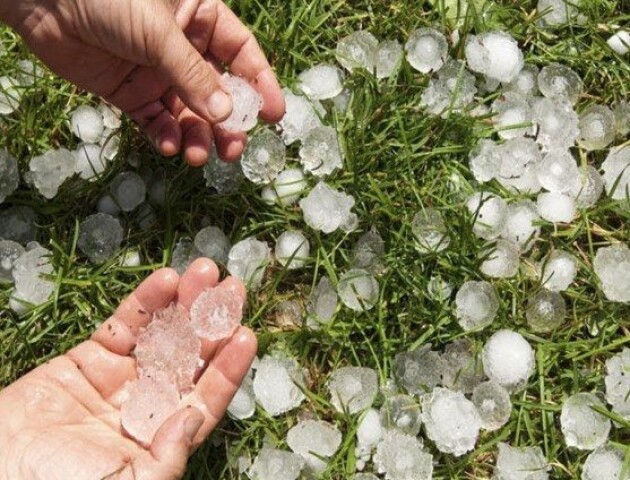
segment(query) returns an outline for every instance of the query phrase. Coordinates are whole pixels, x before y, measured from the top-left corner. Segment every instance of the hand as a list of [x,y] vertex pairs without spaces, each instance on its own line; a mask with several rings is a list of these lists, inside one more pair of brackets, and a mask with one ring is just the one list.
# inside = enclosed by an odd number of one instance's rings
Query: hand
[[[201,357],[209,363],[192,392],[181,400],[182,408],[171,416],[157,432],[149,448],[145,448],[126,436],[120,426],[120,408],[126,382],[137,378],[135,359],[129,355],[134,347],[139,329],[150,321],[152,312],[175,301],[188,308],[203,289],[217,284],[219,275],[217,267],[210,260],[201,259],[194,262],[181,278],[172,269],[162,269],[149,276],[119,307],[114,314],[94,334],[92,338],[67,353],[42,365],[0,392],[0,480],[43,479],[49,480],[114,479],[156,480],[181,478],[189,455],[209,434],[223,416],[231,399],[247,372],[256,352],[256,338],[249,329],[242,327],[228,341],[203,344]],[[234,282],[245,296],[243,285],[237,279],[229,278],[223,282]]]
[[102,97],[129,114],[149,136],[163,155],[171,156],[183,149],[185,160],[196,167],[206,162],[214,138],[220,156],[227,160],[236,160],[243,151],[246,135],[226,132],[212,126],[229,116],[232,106],[230,96],[222,90],[220,76],[222,62],[229,65],[232,73],[247,78],[262,96],[264,103],[261,118],[273,122],[279,121],[284,112],[284,101],[276,78],[253,35],[221,0],[44,0],[0,0],[0,15],[20,33],[35,54],[56,73],[81,87]]

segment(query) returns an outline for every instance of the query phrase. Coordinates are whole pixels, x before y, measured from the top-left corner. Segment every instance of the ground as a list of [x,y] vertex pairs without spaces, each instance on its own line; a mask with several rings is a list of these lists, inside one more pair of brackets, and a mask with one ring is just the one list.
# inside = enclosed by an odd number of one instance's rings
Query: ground
[[[374,367],[383,381],[391,375],[392,359],[397,352],[430,342],[437,348],[464,334],[454,318],[452,303],[433,301],[427,294],[427,281],[437,273],[456,287],[468,279],[481,279],[477,254],[484,245],[471,234],[470,219],[461,205],[477,187],[467,167],[467,154],[479,137],[490,134],[487,126],[456,115],[444,121],[426,116],[417,105],[427,79],[405,64],[397,76],[382,83],[358,71],[347,79],[354,95],[348,115],[328,119],[338,128],[346,156],[344,171],[331,176],[330,183],[355,196],[360,223],[358,232],[324,235],[306,229],[299,208],[268,207],[260,200],[259,189],[246,183],[238,193],[226,196],[210,194],[200,172],[185,166],[180,159],[161,159],[130,123],[124,122],[122,154],[102,179],[90,184],[76,180],[67,183],[56,198],[48,202],[24,186],[6,203],[32,206],[40,215],[39,240],[53,251],[57,286],[53,300],[20,318],[4,308],[0,311],[0,385],[8,384],[33,367],[81,342],[149,272],[168,263],[177,240],[195,235],[205,218],[225,230],[233,242],[251,235],[271,243],[288,227],[305,228],[312,245],[313,259],[306,269],[288,273],[276,264],[267,273],[262,290],[250,296],[246,322],[260,337],[260,354],[276,348],[294,355],[309,372],[308,399],[298,411],[274,420],[260,410],[255,418],[241,422],[226,421],[216,436],[192,457],[187,478],[237,479],[236,457],[249,451],[254,456],[266,438],[283,446],[286,432],[304,412],[335,422],[346,436],[324,478],[348,479],[354,471],[354,435],[357,417],[336,414],[327,401],[326,379],[332,369],[346,364]],[[471,336],[479,347],[495,330],[506,327],[521,331],[536,350],[537,370],[525,391],[515,397],[511,421],[498,432],[482,435],[474,452],[459,458],[436,454],[435,479],[486,478],[491,475],[497,441],[540,446],[551,463],[551,479],[578,478],[586,453],[565,448],[559,425],[559,411],[566,396],[582,391],[603,391],[604,361],[630,342],[630,307],[605,300],[591,266],[595,250],[613,240],[630,244],[630,210],[604,199],[567,226],[544,225],[542,237],[514,279],[493,282],[501,294],[499,317],[489,329]],[[412,1],[246,0],[234,3],[235,10],[255,32],[283,84],[293,85],[299,72],[320,61],[334,62],[334,44],[355,29],[367,29],[379,38],[404,40],[415,27],[431,25],[451,33],[454,24],[443,14],[444,6]],[[607,48],[605,41],[616,27],[630,24],[630,7],[625,0],[585,0],[582,21],[549,32],[536,26],[535,1],[489,1],[482,13],[474,13],[460,26],[459,35],[492,29],[508,30],[520,43],[528,61],[541,66],[557,60],[580,73],[586,87],[578,107],[630,98],[630,64]],[[141,249],[142,267],[124,268],[112,262],[94,267],[76,251],[77,223],[95,210],[96,201],[115,173],[129,168],[124,159],[129,152],[138,155],[143,166],[164,167],[170,180],[167,206],[158,211],[159,224],[147,232],[131,228],[123,247]],[[380,300],[372,311],[358,314],[341,307],[332,325],[318,332],[276,325],[275,308],[279,301],[292,298],[304,303],[312,287],[324,272],[335,281],[349,264],[350,250],[361,233],[375,226],[386,240],[386,270],[378,279],[381,287]],[[17,113],[0,120],[0,144],[14,152],[24,172],[30,158],[53,146],[76,146],[67,124],[71,109],[92,99],[64,81],[47,74],[27,95]],[[533,261],[542,258],[551,246],[570,249],[580,258],[578,278],[565,294],[569,318],[553,335],[537,336],[527,332],[523,305],[538,285],[533,273]],[[439,208],[447,220],[451,244],[444,254],[421,256],[414,249],[409,222],[421,205]],[[0,72],[11,74],[17,68],[15,60],[30,55],[12,33],[3,28],[1,38],[9,52],[0,59]],[[613,430],[612,440],[621,446],[630,444],[630,424]],[[580,160],[598,166],[607,152],[580,153]],[[0,287],[0,304],[6,307],[10,288]],[[451,53],[462,57],[462,49]]]

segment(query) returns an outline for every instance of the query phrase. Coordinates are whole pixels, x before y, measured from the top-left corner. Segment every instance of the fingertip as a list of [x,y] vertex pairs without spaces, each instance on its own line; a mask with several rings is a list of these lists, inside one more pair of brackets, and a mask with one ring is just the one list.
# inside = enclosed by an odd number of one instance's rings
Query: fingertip
[[269,123],[277,123],[283,118],[286,108],[284,97],[280,86],[276,76],[270,66],[260,72],[256,77],[254,81],[254,85],[256,89],[263,97],[263,106],[260,112],[260,117],[265,121]]
[[223,286],[233,290],[245,300],[247,293],[245,286],[242,281],[238,278],[233,276],[227,276],[222,282]]
[[250,365],[257,352],[258,346],[258,341],[256,336],[252,330],[242,325],[235,333],[230,342],[230,346],[240,352],[244,358],[250,357],[249,365]]
[[243,132],[227,132],[218,128],[214,128],[214,134],[217,152],[220,158],[224,161],[231,163],[238,161],[242,155],[247,142],[247,135]]
[[195,168],[204,166],[208,161],[210,154],[210,150],[201,146],[189,146],[185,148],[184,153],[184,159],[186,163],[190,166]]
[[197,277],[201,277],[205,280],[203,281],[213,285],[217,283],[220,275],[218,267],[214,261],[206,257],[202,257],[195,260],[191,263],[184,275],[192,275]]

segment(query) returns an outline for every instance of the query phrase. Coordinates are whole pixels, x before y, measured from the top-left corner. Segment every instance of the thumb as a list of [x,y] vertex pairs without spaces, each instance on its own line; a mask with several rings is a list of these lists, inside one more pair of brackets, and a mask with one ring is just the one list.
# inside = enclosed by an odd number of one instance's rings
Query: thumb
[[150,451],[153,457],[157,462],[157,478],[170,479],[181,478],[185,472],[187,461],[192,449],[192,441],[195,436],[205,421],[205,417],[201,411],[194,407],[187,407],[176,412],[164,423],[156,433],[150,447]]
[[158,34],[153,42],[147,46],[152,50],[149,56],[164,78],[170,82],[186,105],[198,115],[212,124],[218,123],[226,119],[232,111],[232,97],[224,88],[220,76],[187,39],[180,27],[172,20],[165,24],[162,30],[162,35]]

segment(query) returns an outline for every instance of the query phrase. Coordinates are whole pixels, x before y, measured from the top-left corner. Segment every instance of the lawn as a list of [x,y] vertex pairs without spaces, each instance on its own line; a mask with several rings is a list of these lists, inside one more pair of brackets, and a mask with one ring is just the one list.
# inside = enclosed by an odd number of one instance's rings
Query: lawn
[[[468,154],[480,138],[493,135],[490,122],[456,114],[444,119],[426,115],[418,105],[428,79],[403,62],[399,73],[381,82],[365,71],[356,71],[346,79],[353,96],[347,114],[329,113],[325,123],[336,127],[345,154],[344,167],[326,180],[354,197],[360,222],[356,232],[324,234],[306,227],[299,207],[268,206],[260,197],[260,188],[246,181],[235,194],[217,195],[208,190],[201,171],[186,167],[181,160],[160,158],[129,120],[123,123],[121,152],[102,177],[91,184],[75,178],[65,183],[54,200],[46,201],[25,183],[4,205],[29,205],[39,213],[38,241],[53,251],[56,287],[52,300],[19,317],[7,309],[11,286],[0,285],[0,385],[7,385],[38,364],[64,352],[87,337],[149,272],[169,264],[175,243],[209,223],[221,227],[233,243],[252,235],[271,244],[287,228],[302,228],[311,242],[312,259],[304,269],[289,272],[276,263],[267,270],[261,290],[250,295],[245,323],[258,334],[261,354],[279,349],[291,355],[308,371],[307,399],[298,410],[274,419],[259,408],[255,417],[244,421],[226,420],[211,439],[191,459],[187,479],[238,479],[238,456],[256,454],[265,441],[286,449],[286,432],[299,418],[315,417],[335,423],[345,437],[323,478],[350,479],[355,470],[354,437],[359,416],[338,414],[330,405],[326,382],[331,370],[344,365],[374,367],[383,383],[392,376],[392,360],[397,353],[429,343],[437,349],[465,335],[455,318],[453,302],[437,300],[428,293],[428,280],[437,274],[456,288],[467,280],[484,280],[479,268],[486,244],[472,234],[472,219],[464,207],[466,199],[479,188],[468,168]],[[593,209],[582,211],[571,224],[543,223],[541,239],[523,258],[516,278],[492,281],[500,295],[499,315],[490,328],[468,335],[480,350],[488,336],[503,327],[521,332],[536,350],[536,370],[525,390],[512,397],[514,408],[509,423],[496,432],[482,433],[475,450],[460,458],[439,453],[428,439],[424,442],[435,458],[434,479],[490,478],[498,442],[541,447],[551,466],[550,479],[578,479],[587,452],[566,448],[558,421],[563,400],[577,392],[604,392],[605,361],[630,343],[630,306],[606,300],[591,265],[597,248],[618,241],[630,246],[630,204],[603,197]],[[440,0],[434,5],[413,1],[247,0],[232,3],[237,14],[253,29],[283,85],[294,87],[298,73],[319,62],[333,62],[336,42],[354,30],[367,29],[379,39],[397,39],[403,44],[414,27],[433,26],[449,34],[456,27]],[[618,26],[630,26],[630,4],[625,0],[582,0],[582,20],[551,30],[538,27],[534,1],[489,1],[480,11],[474,11],[459,24],[459,36],[495,29],[506,30],[518,40],[527,61],[541,67],[553,61],[568,65],[581,75],[585,87],[576,110],[592,103],[612,104],[619,99],[630,100],[630,57],[619,57],[605,43]],[[140,168],[163,168],[169,180],[166,205],[157,210],[158,224],[145,232],[135,227],[130,213],[123,248],[140,250],[142,266],[122,268],[117,260],[93,266],[77,251],[78,223],[95,210],[98,199],[116,173],[130,168],[125,159],[131,154],[140,159]],[[279,323],[276,308],[282,300],[297,300],[303,306],[323,273],[335,283],[351,261],[352,248],[361,234],[376,227],[386,242],[385,269],[378,277],[381,298],[372,310],[360,314],[340,305],[332,323],[319,331]],[[27,171],[29,159],[52,147],[74,148],[77,143],[68,126],[69,113],[78,105],[95,101],[69,84],[47,73],[27,90],[18,112],[0,119],[0,143],[19,159],[21,172]],[[567,304],[567,321],[550,335],[531,334],[525,321],[525,301],[540,288],[534,266],[553,248],[569,250],[580,260],[577,279],[563,295]],[[420,255],[415,247],[409,223],[420,207],[436,207],[446,219],[451,244],[443,253]],[[7,51],[0,58],[0,73],[16,74],[17,60],[30,57],[28,51],[11,32],[3,28],[0,38]],[[630,459],[630,424],[623,422],[611,432],[611,441],[626,448]],[[588,152],[574,149],[581,164],[600,165],[608,151]],[[462,43],[450,53],[463,59]],[[297,145],[289,148],[289,158],[297,158]],[[492,191],[503,192],[499,184],[491,184]]]

